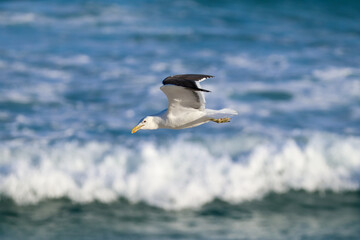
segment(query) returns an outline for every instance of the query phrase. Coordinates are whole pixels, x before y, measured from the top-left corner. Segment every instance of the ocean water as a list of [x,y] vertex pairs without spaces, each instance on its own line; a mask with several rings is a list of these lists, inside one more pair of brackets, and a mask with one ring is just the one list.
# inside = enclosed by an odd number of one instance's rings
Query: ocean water
[[[114,1],[81,0],[75,1],[0,1],[0,239],[287,239],[360,239],[360,5],[358,1],[209,1],[195,0],[173,1],[156,0]],[[142,117],[167,108],[167,99],[159,89],[162,80],[171,74],[200,73],[216,76],[202,83],[203,88],[213,91],[206,94],[208,108],[216,109],[228,107],[240,113],[227,124],[209,123],[192,129],[141,131],[131,135],[131,130]]]

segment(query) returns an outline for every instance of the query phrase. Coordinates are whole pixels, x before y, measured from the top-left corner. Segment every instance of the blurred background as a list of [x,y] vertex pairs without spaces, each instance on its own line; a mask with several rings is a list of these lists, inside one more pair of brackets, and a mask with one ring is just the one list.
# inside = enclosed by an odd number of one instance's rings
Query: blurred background
[[[62,0],[0,1],[0,239],[7,239],[360,239],[360,1],[208,1],[196,0],[172,1],[159,0],[109,1],[84,0],[70,1]],[[161,111],[167,107],[167,98],[158,88],[166,76],[187,73],[209,74],[216,76],[201,85],[212,92],[206,94],[208,108],[216,109],[227,107],[237,110],[240,114],[228,124],[209,123],[192,129],[129,132],[143,116]]]

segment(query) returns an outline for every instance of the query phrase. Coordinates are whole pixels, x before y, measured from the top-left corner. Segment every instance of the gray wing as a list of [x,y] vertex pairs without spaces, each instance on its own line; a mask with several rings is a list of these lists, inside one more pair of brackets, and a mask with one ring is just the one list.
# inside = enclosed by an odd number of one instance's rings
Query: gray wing
[[174,85],[169,85],[163,85],[160,89],[164,92],[168,99],[168,111],[173,113],[176,114],[176,112],[181,111],[185,108],[189,109],[195,109],[203,111],[205,108],[205,100],[203,95],[201,91],[195,91],[185,87]]
[[164,92],[168,99],[169,104],[168,107],[168,111],[175,113],[183,108],[201,110],[202,112],[205,108],[205,99],[202,92],[211,92],[208,90],[202,89],[200,86],[200,82],[206,79],[213,77],[209,75],[195,74],[185,74],[183,75],[176,75],[168,77],[163,80],[163,85],[160,89]]

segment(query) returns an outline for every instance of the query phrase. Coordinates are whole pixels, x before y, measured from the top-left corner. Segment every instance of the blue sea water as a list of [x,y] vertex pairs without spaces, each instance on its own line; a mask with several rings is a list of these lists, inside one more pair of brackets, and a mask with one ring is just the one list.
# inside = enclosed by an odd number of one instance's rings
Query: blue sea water
[[[360,5],[358,1],[209,1],[195,0],[173,1],[156,0],[114,1],[80,0],[76,1],[0,1],[0,239],[360,239]],[[200,73],[216,76],[201,84],[212,93],[206,93],[207,105],[211,109],[233,108],[240,113],[227,124],[209,123],[192,129],[130,132],[142,117],[167,108],[167,99],[159,89],[162,80],[171,74]]]

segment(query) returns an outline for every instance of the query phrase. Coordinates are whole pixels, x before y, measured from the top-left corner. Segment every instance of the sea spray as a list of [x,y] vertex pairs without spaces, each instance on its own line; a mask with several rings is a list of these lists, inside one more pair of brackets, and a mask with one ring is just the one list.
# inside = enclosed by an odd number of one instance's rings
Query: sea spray
[[[167,209],[177,209],[198,207],[217,198],[233,203],[261,198],[271,192],[283,193],[291,190],[320,191],[330,190],[335,192],[351,190],[359,190],[360,158],[360,139],[355,137],[347,137],[325,134],[314,134],[308,138],[307,143],[302,146],[293,139],[283,139],[279,142],[268,141],[254,144],[246,155],[239,153],[233,156],[226,153],[213,152],[210,144],[190,142],[182,138],[176,139],[170,144],[160,144],[150,141],[141,143],[136,147],[130,149],[118,144],[94,141],[82,143],[76,141],[68,142],[59,142],[51,144],[46,142],[21,142],[0,144],[0,193],[13,199],[20,204],[34,203],[47,199],[66,197],[76,202],[90,202],[95,201],[110,202],[122,197],[134,202],[144,201],[151,205]],[[237,140],[231,143],[238,144]]]

